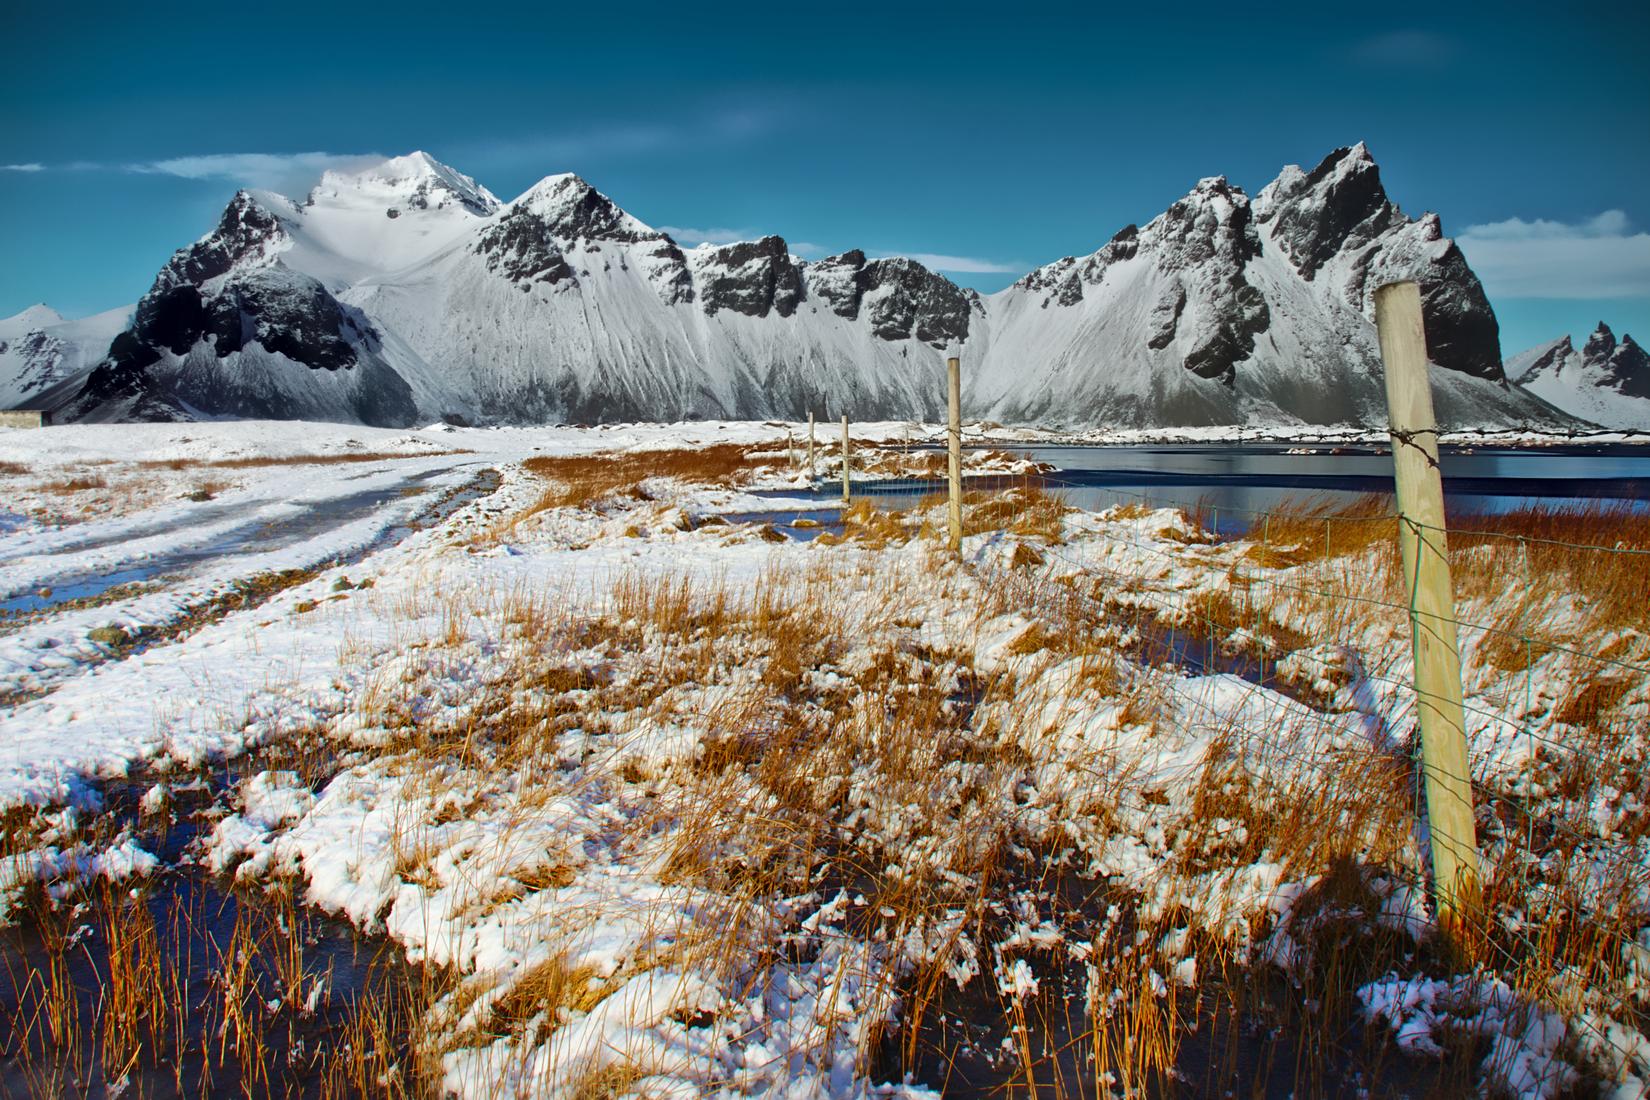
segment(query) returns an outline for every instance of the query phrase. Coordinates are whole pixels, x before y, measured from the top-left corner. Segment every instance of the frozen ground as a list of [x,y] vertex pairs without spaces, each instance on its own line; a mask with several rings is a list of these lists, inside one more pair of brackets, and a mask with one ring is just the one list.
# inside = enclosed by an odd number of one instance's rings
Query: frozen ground
[[[1650,951],[1643,759],[1650,702],[1646,623],[1583,594],[1504,583],[1514,558],[1487,547],[1461,580],[1463,620],[1518,628],[1523,650],[1469,629],[1463,641],[1482,854],[1497,913],[1476,961],[1445,951],[1425,903],[1424,825],[1416,823],[1406,620],[1376,601],[1393,571],[1381,538],[1337,533],[1337,549],[1214,541],[1187,515],[1138,508],[1075,514],[1030,491],[972,502],[962,563],[948,561],[932,534],[943,512],[789,526],[785,514],[819,511],[790,455],[802,427],[751,423],[397,432],[313,423],[76,426],[1,435],[0,804],[14,822],[0,880],[8,909],[40,881],[153,874],[156,857],[127,834],[93,843],[76,830],[99,813],[112,779],[141,773],[162,813],[169,785],[214,762],[302,744],[320,765],[262,769],[230,790],[188,861],[249,884],[295,879],[307,903],[390,939],[450,982],[425,1006],[438,1086],[459,1095],[916,1095],[947,1086],[930,1048],[946,1045],[969,1083],[1058,1075],[1083,1096],[1186,1074],[1179,1037],[1233,1016],[1230,989],[1278,975],[1302,1008],[1278,1028],[1330,1067],[1334,1095],[1399,1091],[1342,1032],[1313,1039],[1313,1004],[1333,1003],[1402,1061],[1462,1069],[1461,1087],[1517,1096],[1642,1095],[1650,1064],[1641,1016]],[[855,425],[856,441],[932,438],[932,427]],[[628,454],[635,476],[614,479],[563,459]],[[1051,1042],[1060,1011],[1073,1038],[1065,1053],[1031,1049]],[[888,473],[918,459],[866,448]]]

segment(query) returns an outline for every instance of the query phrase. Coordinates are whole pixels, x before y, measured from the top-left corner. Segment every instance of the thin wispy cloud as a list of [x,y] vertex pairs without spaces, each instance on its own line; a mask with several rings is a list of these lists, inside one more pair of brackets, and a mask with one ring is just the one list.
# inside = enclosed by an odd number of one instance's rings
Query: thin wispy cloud
[[479,142],[460,149],[464,163],[496,168],[527,166],[547,171],[562,169],[583,171],[586,166],[606,161],[658,155],[704,145],[735,145],[754,140],[778,130],[785,120],[783,109],[775,106],[715,111],[671,123],[638,123],[616,122],[557,133]]
[[1352,58],[1365,65],[1396,68],[1437,69],[1445,68],[1457,60],[1460,50],[1452,38],[1435,32],[1416,29],[1406,29],[1383,33],[1360,40],[1352,47]]
[[146,175],[161,175],[190,180],[219,180],[250,187],[297,193],[305,192],[328,170],[356,171],[383,160],[380,154],[341,154],[315,151],[292,153],[248,153],[208,154],[166,158],[146,161],[106,162],[83,160],[54,164],[30,163],[0,165],[0,171],[27,172],[107,172]]
[[1456,239],[1491,298],[1527,298],[1598,299],[1650,297],[1650,233],[1634,230],[1625,212],[1612,209],[1578,223],[1517,218],[1467,227]]
[[1020,265],[1003,263],[979,258],[921,252],[891,253],[913,260],[930,269],[949,272],[973,274],[989,274],[1018,273],[1025,269]]
[[286,154],[251,153],[217,154],[177,157],[124,165],[127,171],[143,174],[160,174],[195,180],[222,180],[259,188],[278,190],[304,190],[328,170],[355,171],[382,160],[382,156],[375,154],[339,154],[315,151]]

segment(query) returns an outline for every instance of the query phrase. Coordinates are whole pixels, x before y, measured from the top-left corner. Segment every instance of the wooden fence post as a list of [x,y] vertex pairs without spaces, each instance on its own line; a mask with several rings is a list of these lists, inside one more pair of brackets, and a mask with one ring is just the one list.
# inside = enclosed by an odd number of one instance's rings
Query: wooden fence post
[[851,444],[849,430],[849,419],[847,414],[843,414],[841,421],[842,429],[842,470],[841,474],[842,500],[845,505],[850,499]]
[[947,359],[948,389],[948,453],[949,497],[948,517],[949,527],[949,548],[953,555],[960,556],[962,535],[961,489],[960,358],[960,350],[953,349]]
[[1378,337],[1384,362],[1399,521],[1398,535],[1413,636],[1415,679],[1436,901],[1441,925],[1454,934],[1479,902],[1480,885],[1452,585],[1446,549],[1444,507],[1438,453],[1438,435],[1428,377],[1428,361],[1419,290],[1414,281],[1380,286],[1374,297]]

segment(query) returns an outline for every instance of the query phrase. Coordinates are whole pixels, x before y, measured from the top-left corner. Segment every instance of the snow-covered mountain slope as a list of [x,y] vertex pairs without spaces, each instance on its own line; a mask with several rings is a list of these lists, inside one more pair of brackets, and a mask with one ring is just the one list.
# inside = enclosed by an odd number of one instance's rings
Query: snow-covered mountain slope
[[1371,297],[1378,284],[1412,278],[1421,284],[1439,417],[1447,424],[1553,423],[1555,413],[1506,383],[1501,373],[1497,322],[1476,278],[1433,214],[1412,221],[1387,199],[1374,161],[1361,145],[1335,151],[1309,173],[1290,165],[1253,200],[1223,177],[1209,178],[1143,228],[1126,227],[1096,253],[1046,265],[984,302],[989,342],[968,390],[969,406],[1001,421],[1069,422],[1081,418],[1139,426],[1272,422],[1383,423],[1386,409]]
[[303,204],[265,193],[239,193],[213,232],[174,256],[138,307],[135,322],[65,411],[66,418],[105,419],[222,416],[300,417],[398,425],[437,418],[516,422],[790,415],[851,409],[856,416],[936,415],[941,402],[939,348],[965,338],[977,297],[906,259],[870,260],[855,251],[812,264],[794,257],[779,237],[686,252],[574,175],[552,175],[504,207],[466,178],[417,154],[355,176],[330,174]]
[[942,348],[965,345],[967,414],[1064,426],[1381,422],[1385,414],[1369,296],[1380,282],[1406,276],[1422,283],[1441,417],[1452,426],[1561,423],[1566,418],[1503,380],[1495,318],[1466,262],[1432,215],[1413,222],[1390,203],[1362,145],[1334,153],[1310,173],[1290,167],[1253,201],[1223,178],[1211,178],[1142,229],[1128,227],[1093,255],[1052,263],[986,300],[907,259],[870,259],[857,250],[813,262],[794,257],[781,237],[685,250],[573,174],[551,175],[506,204],[466,177],[418,152],[356,173],[329,173],[302,203],[264,192],[238,193],[214,231],[171,259],[106,358],[60,415],[88,419],[242,416],[336,419],[398,425],[439,418],[518,423],[697,417],[937,417],[942,405]]
[[464,390],[485,419],[519,421],[794,416],[851,409],[859,416],[934,415],[940,404],[938,347],[966,337],[972,296],[909,260],[870,261],[858,252],[811,263],[794,258],[780,237],[684,251],[666,235],[635,219],[575,175],[550,176],[502,210],[491,225],[440,255],[418,272],[368,280],[345,295],[346,300],[408,340],[448,385]]
[[31,405],[55,389],[64,389],[77,378],[83,379],[108,351],[112,340],[126,327],[134,308],[129,305],[77,320],[67,320],[49,306],[38,304],[0,322],[0,409]]
[[384,332],[333,293],[371,275],[417,262],[490,218],[498,200],[460,175],[421,154],[411,154],[353,176],[329,172],[302,204],[268,192],[239,192],[212,232],[173,256],[137,307],[131,327],[116,338],[106,359],[89,374],[84,390],[57,412],[58,419],[147,420],[222,416],[356,421],[400,425],[440,415],[468,418],[472,413],[464,399],[429,382],[425,363],[394,334]]
[[1650,430],[1650,356],[1626,333],[1618,340],[1606,324],[1601,321],[1580,351],[1574,348],[1569,336],[1529,349],[1506,360],[1506,375],[1551,404],[1575,416],[1612,428]]

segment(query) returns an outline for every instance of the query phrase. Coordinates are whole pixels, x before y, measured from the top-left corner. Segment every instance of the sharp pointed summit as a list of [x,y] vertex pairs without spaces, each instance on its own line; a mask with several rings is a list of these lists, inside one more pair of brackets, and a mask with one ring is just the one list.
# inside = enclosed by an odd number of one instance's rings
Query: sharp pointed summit
[[1650,430],[1650,356],[1626,333],[1618,340],[1610,326],[1601,321],[1578,351],[1569,336],[1532,348],[1507,360],[1507,375],[1547,402],[1576,416],[1612,428]]

